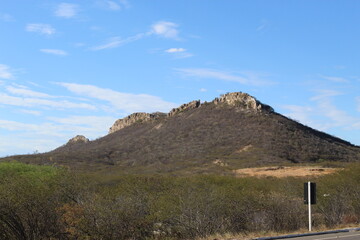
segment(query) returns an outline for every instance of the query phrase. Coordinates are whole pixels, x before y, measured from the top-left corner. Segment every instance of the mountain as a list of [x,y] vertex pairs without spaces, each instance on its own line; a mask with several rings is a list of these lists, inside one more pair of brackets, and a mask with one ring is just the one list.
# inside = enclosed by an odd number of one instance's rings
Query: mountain
[[246,93],[236,92],[226,94],[209,102],[192,101],[172,110],[167,114],[163,113],[134,113],[122,119],[117,120],[110,129],[108,135],[93,141],[81,136],[77,136],[64,145],[50,152],[41,154],[13,156],[7,159],[15,159],[19,161],[40,164],[57,164],[69,166],[78,169],[97,171],[106,170],[130,173],[179,173],[230,172],[237,168],[298,163],[309,163],[327,161],[340,161],[345,162],[360,161],[360,148],[346,141],[303,125],[275,112],[272,107],[262,103]]

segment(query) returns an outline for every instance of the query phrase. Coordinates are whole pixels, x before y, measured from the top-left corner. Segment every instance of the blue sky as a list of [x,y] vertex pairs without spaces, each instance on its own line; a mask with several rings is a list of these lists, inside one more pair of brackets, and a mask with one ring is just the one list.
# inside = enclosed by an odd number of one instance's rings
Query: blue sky
[[243,1],[235,0],[190,0],[174,1],[164,0],[144,1],[127,0],[27,1],[14,0],[0,2],[0,156],[48,151],[66,143],[71,137],[80,134],[92,139],[104,136],[114,121],[134,112],[170,111],[174,107],[193,100],[210,101],[221,94],[236,91],[246,92],[272,107],[278,112],[297,120],[302,123],[360,145],[360,27],[360,1],[340,0],[304,0],[300,1],[254,0]]

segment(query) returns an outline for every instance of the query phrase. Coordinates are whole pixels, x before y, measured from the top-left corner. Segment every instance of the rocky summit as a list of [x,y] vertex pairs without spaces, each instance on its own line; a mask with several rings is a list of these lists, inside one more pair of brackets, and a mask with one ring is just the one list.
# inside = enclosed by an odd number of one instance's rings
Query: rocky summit
[[246,93],[235,92],[225,94],[209,102],[193,101],[173,109],[168,113],[134,113],[124,118],[118,120],[110,127],[109,134],[91,142],[83,136],[78,136],[70,140],[67,144],[47,153],[32,155],[13,156],[6,159],[16,160],[29,163],[66,165],[72,168],[77,169],[96,171],[113,171],[121,173],[168,173],[175,174],[214,173],[229,174],[239,168],[287,164],[293,164],[340,161],[345,162],[360,161],[360,148],[346,141],[303,125],[277,113],[274,109]]
[[[112,133],[122,129],[136,123],[146,122],[148,121],[157,120],[161,118],[170,117],[192,109],[195,109],[201,107],[201,103],[200,100],[195,100],[188,103],[184,104],[177,108],[173,108],[168,114],[159,112],[153,113],[146,113],[142,112],[134,113],[124,118],[117,120],[110,129],[108,133]],[[247,110],[258,112],[265,111],[270,112],[274,111],[270,106],[263,104],[259,101],[253,97],[248,94],[240,92],[236,92],[232,93],[223,94],[220,98],[216,98],[211,102],[216,105],[224,103],[230,106],[238,107],[238,109]]]
[[73,138],[69,140],[67,144],[72,144],[81,143],[85,143],[89,142],[89,139],[82,135],[78,135]]

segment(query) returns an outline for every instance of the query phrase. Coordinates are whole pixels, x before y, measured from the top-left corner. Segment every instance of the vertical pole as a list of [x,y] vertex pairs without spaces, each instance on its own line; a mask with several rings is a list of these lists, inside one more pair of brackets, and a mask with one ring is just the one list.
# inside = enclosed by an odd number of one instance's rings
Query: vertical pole
[[311,233],[312,229],[311,216],[311,185],[309,180],[308,185],[308,204],[309,220],[309,230]]

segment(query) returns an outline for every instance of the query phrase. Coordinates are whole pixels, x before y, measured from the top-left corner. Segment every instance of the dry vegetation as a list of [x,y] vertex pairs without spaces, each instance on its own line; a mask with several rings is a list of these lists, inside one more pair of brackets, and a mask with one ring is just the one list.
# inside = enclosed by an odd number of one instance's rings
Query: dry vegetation
[[[86,175],[79,175],[60,168],[29,165],[14,162],[0,164],[0,239],[14,240],[21,239],[50,239],[73,240],[104,239],[140,240],[215,239],[208,236],[214,236],[220,239],[228,239],[232,236],[241,239],[248,237],[298,231],[307,227],[307,214],[306,207],[303,203],[303,183],[306,179],[299,177],[275,178],[271,177],[263,178],[236,178],[228,176],[200,175],[188,177],[173,177],[157,175],[144,176],[134,175],[115,176],[94,174]],[[313,208],[313,229],[329,228],[345,224],[360,224],[360,184],[360,165],[354,165],[335,173],[317,177],[318,202]]]
[[280,166],[276,167],[274,166],[272,167],[250,168],[239,169],[234,171],[237,177],[249,177],[247,176],[256,177],[275,177],[279,178],[292,177],[304,177],[308,176],[315,177],[333,173],[337,171],[342,170],[342,168],[327,168],[319,166],[296,166],[291,167],[287,166]]

